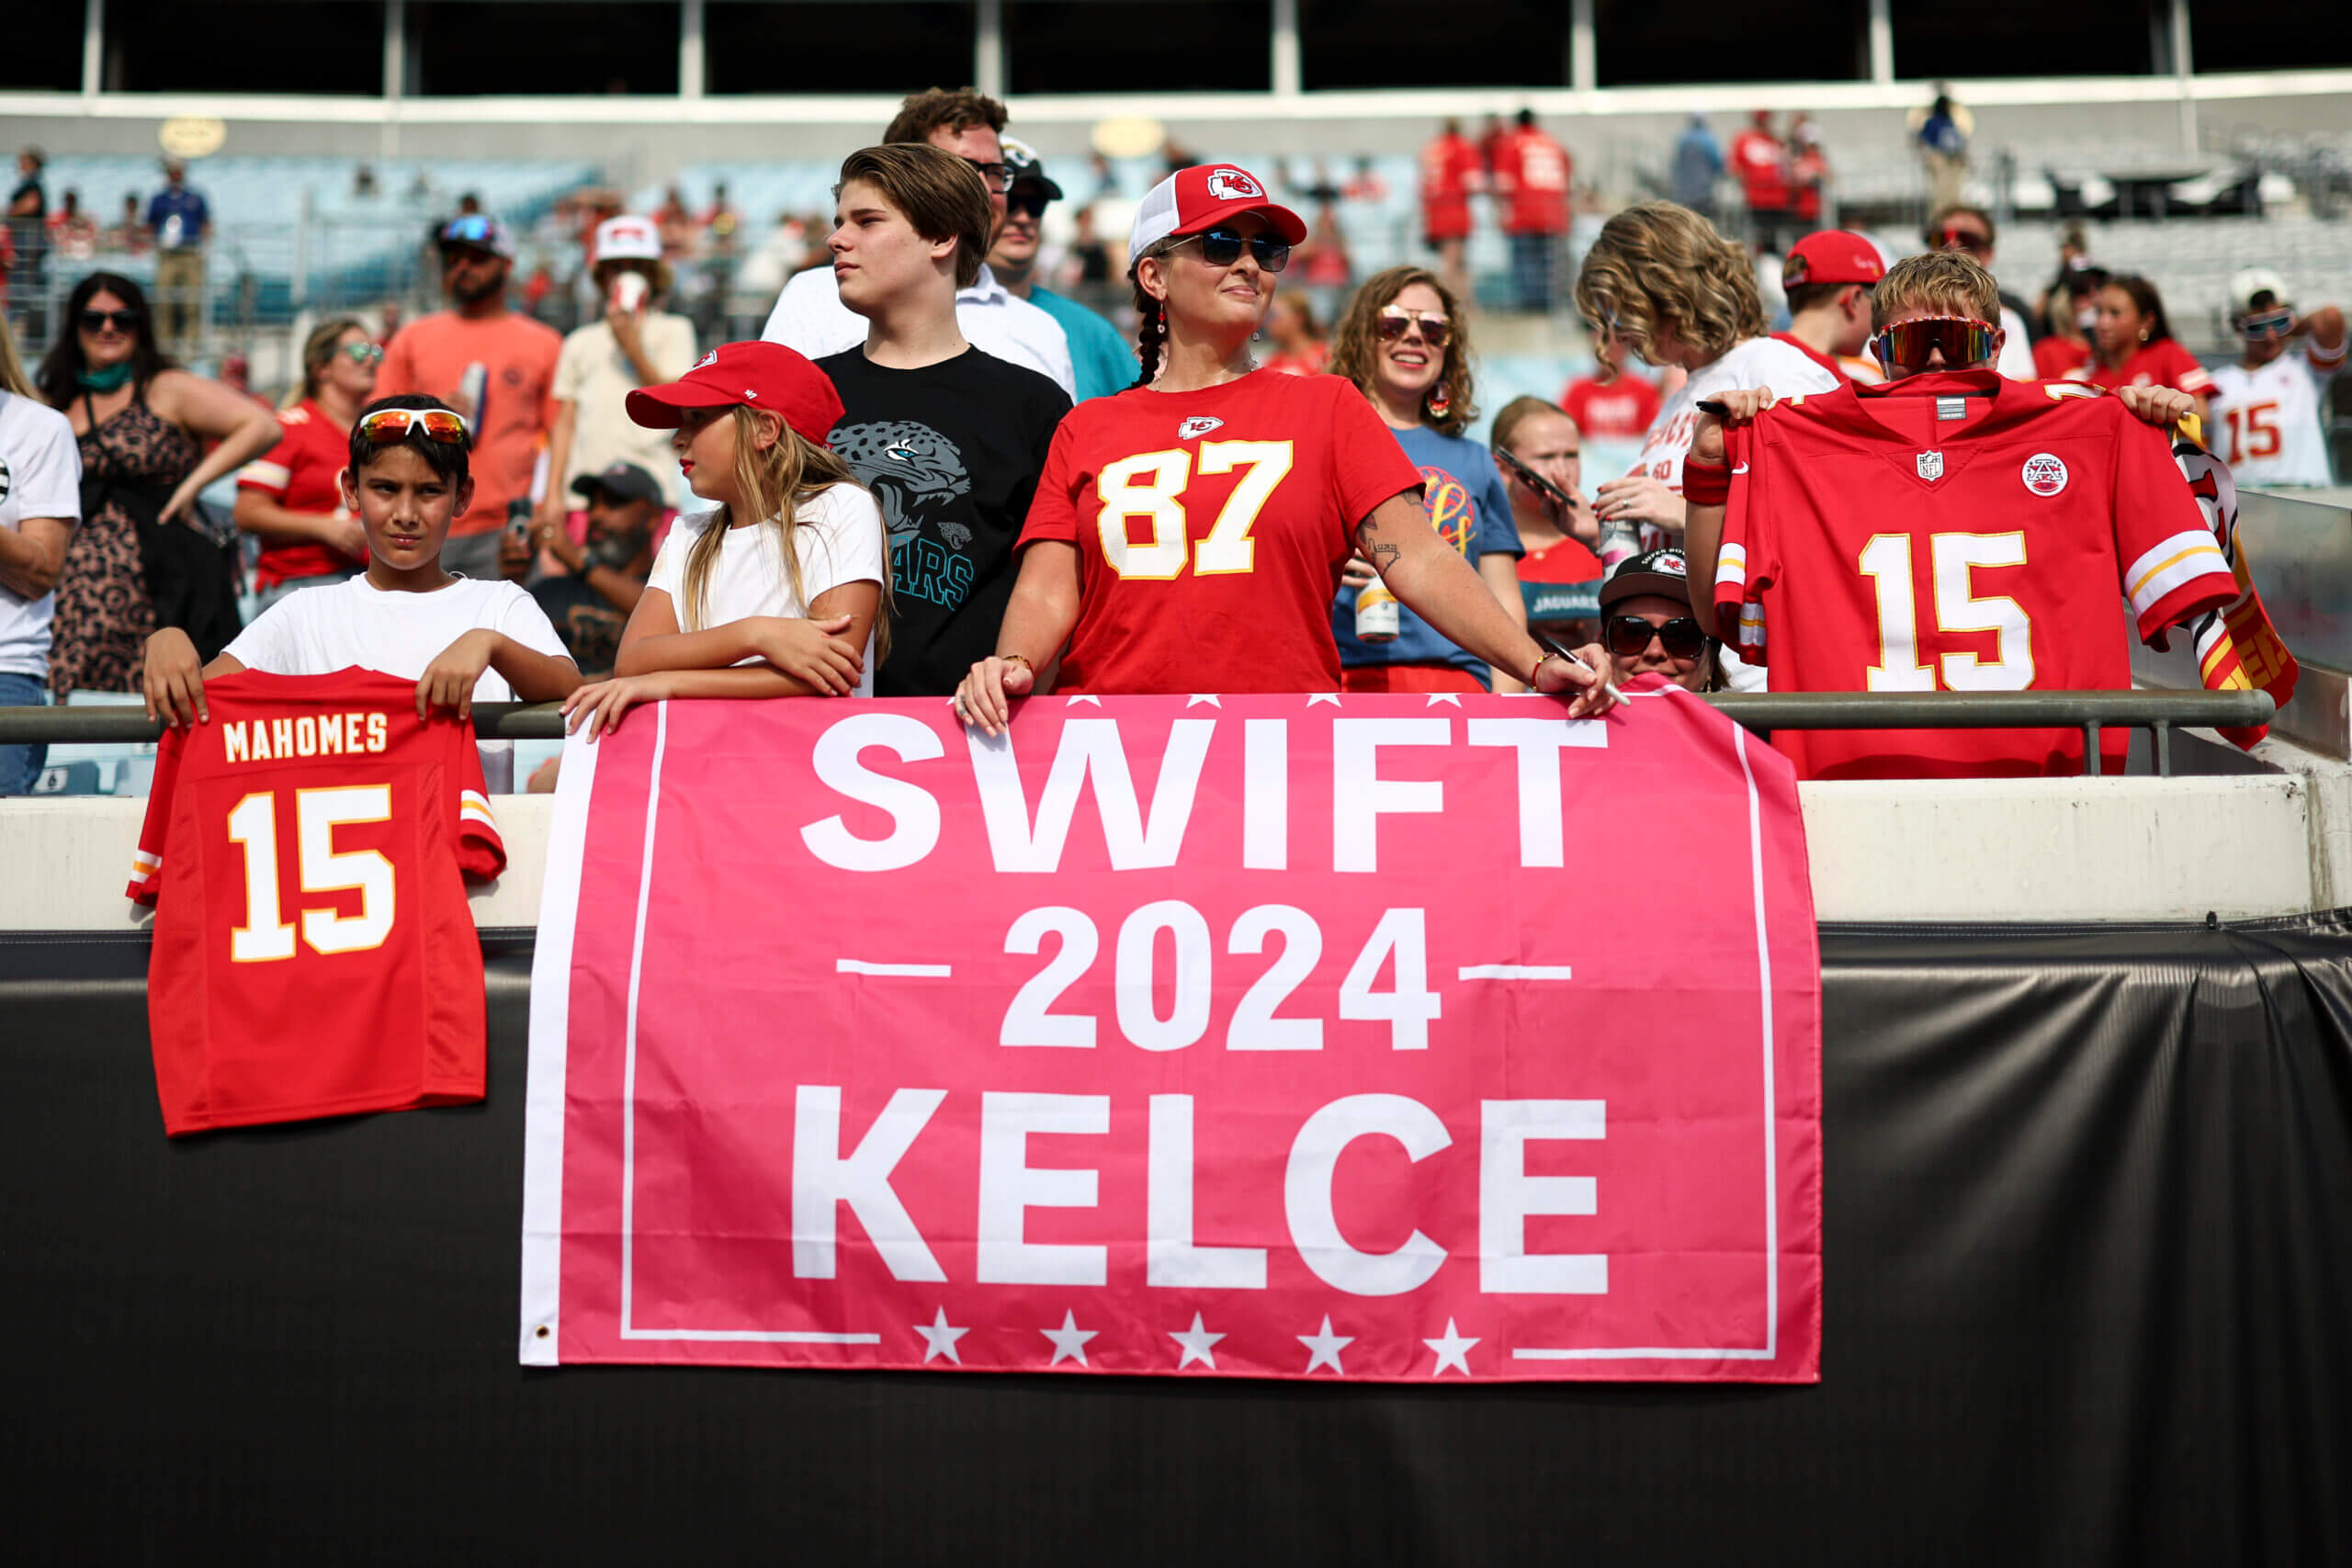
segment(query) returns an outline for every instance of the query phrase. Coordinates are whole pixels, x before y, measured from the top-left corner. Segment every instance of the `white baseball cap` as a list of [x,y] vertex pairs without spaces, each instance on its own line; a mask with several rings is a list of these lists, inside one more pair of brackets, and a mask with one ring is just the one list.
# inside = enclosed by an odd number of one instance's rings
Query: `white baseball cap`
[[1272,201],[1261,181],[1236,165],[1212,164],[1183,168],[1156,185],[1138,204],[1131,231],[1129,252],[1131,268],[1148,246],[1170,236],[1198,233],[1226,218],[1253,211],[1265,215],[1285,243],[1299,244],[1306,239],[1307,227],[1293,211]]
[[663,254],[659,231],[650,219],[633,215],[621,215],[603,220],[594,231],[591,254],[595,263],[626,260],[662,261]]
[[2291,305],[2291,297],[2284,280],[2273,270],[2257,267],[2241,270],[2233,275],[2228,283],[2229,308],[2233,318],[2247,315],[2256,309],[2252,302],[2255,296],[2266,293],[2271,297],[2271,309],[2286,308]]

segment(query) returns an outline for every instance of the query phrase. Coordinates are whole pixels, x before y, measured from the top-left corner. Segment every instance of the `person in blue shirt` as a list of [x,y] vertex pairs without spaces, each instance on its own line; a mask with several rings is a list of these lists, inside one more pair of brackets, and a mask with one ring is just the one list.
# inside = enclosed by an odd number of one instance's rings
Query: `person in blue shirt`
[[[1330,372],[1350,378],[1370,401],[1422,473],[1426,511],[1442,536],[1467,558],[1516,625],[1525,626],[1525,610],[1515,567],[1522,552],[1507,489],[1488,449],[1461,434],[1476,417],[1467,333],[1457,300],[1432,272],[1400,265],[1369,278],[1351,298],[1335,333]],[[1510,675],[1492,671],[1381,591],[1368,565],[1351,560],[1332,606],[1333,633],[1340,653],[1343,689],[1351,691],[1443,693],[1518,692],[1526,689]],[[1367,641],[1366,631],[1377,637],[1393,615],[1394,639]]]
[[1061,325],[1067,336],[1074,378],[1074,401],[1126,390],[1136,383],[1138,368],[1135,347],[1098,312],[1035,281],[1041,244],[1042,216],[1047,204],[1063,197],[1062,189],[1046,175],[1035,152],[1022,142],[1007,137],[1001,142],[1003,161],[1012,173],[1005,215],[986,261],[1005,290],[1043,309]]
[[209,208],[202,195],[186,186],[186,166],[175,159],[164,164],[166,184],[149,202],[145,222],[157,252],[155,295],[157,336],[176,353],[187,354],[200,335],[205,281],[203,243],[209,226]]
[[1675,201],[1713,220],[1717,210],[1715,189],[1725,169],[1724,153],[1703,114],[1692,113],[1673,146],[1669,175],[1672,197]]

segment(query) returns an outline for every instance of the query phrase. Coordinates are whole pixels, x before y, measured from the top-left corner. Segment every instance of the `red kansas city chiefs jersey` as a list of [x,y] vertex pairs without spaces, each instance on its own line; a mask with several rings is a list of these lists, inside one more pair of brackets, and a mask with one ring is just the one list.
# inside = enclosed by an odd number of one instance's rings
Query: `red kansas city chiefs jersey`
[[1057,427],[1021,540],[1022,548],[1045,539],[1073,544],[1080,556],[1081,613],[1061,666],[1058,692],[1137,694],[1329,692],[1340,689],[1340,671],[1328,613],[1359,521],[1389,497],[1421,491],[1421,473],[1352,383],[1336,376],[1294,377],[1261,369],[1231,383],[1183,394],[1138,389],[1080,403]]
[[484,970],[460,873],[493,876],[504,866],[504,849],[490,812],[472,728],[444,715],[418,721],[413,682],[354,670],[309,678],[245,671],[207,683],[209,722],[166,731],[128,895],[157,907],[147,987],[153,1052],[167,1134],[481,1100],[485,1090]]
[[[2236,597],[2236,583],[2160,432],[2134,419],[2117,400],[2075,384],[2011,382],[1989,371],[1916,375],[1883,386],[1849,386],[1784,400],[1748,425],[1726,432],[1734,476],[1713,592],[1720,626],[1738,628],[1736,649],[1745,660],[1768,662],[1775,692],[1988,692],[2129,688],[2129,649],[2116,603],[2120,590],[2143,639]],[[1806,777],[1997,776],[2080,773],[2080,731],[1949,730],[1780,733],[1774,739]],[[2105,771],[2120,771],[2130,735],[2102,741]]]

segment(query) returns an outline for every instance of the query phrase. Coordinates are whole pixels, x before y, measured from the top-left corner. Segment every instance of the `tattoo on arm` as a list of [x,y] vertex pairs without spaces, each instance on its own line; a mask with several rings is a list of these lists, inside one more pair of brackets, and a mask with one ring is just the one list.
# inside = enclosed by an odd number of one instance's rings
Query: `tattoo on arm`
[[1372,546],[1369,554],[1376,569],[1385,576],[1389,567],[1393,565],[1399,553],[1397,547],[1392,544],[1382,543]]
[[1376,514],[1366,516],[1359,522],[1354,536],[1358,548],[1383,576],[1399,555],[1398,547],[1391,543],[1378,542],[1381,531]]

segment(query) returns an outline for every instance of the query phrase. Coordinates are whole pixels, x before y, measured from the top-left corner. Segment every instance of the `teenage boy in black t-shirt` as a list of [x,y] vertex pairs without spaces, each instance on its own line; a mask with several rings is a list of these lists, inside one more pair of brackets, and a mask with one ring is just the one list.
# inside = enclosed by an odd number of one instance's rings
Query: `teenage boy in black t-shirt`
[[981,177],[965,162],[926,143],[869,147],[845,160],[836,189],[837,226],[829,241],[842,303],[870,323],[865,345],[816,361],[832,380],[846,410],[829,444],[876,496],[888,526],[895,579],[891,652],[876,674],[876,696],[947,695],[974,663],[990,654],[1015,575],[1013,550],[1054,432],[1070,401],[1052,379],[971,347],[956,325],[956,293],[976,276],[992,238],[995,214]]

